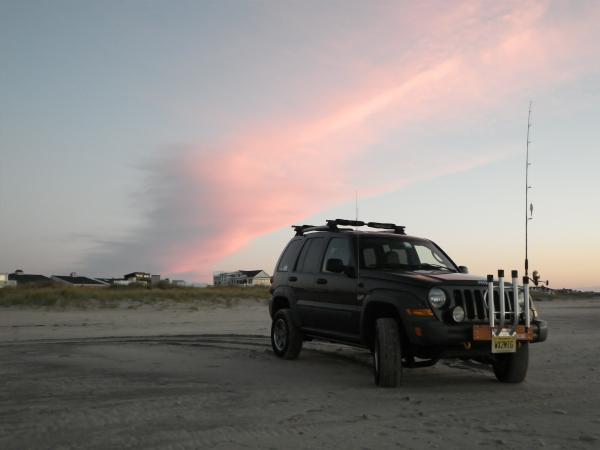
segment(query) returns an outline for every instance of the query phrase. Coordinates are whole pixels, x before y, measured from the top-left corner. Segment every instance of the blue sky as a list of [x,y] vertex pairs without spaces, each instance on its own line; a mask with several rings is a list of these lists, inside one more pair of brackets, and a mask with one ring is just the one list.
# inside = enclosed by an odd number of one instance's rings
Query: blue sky
[[596,206],[598,195],[600,88],[597,22],[600,14],[597,2],[420,2],[202,2],[0,2],[0,230],[0,272],[17,269],[52,274],[76,271],[97,275],[118,275],[133,270],[145,270],[190,280],[208,280],[212,271],[263,268],[270,272],[293,223],[319,222],[335,216],[354,216],[354,193],[358,191],[361,218],[405,223],[410,234],[432,238],[476,274],[523,266],[524,150],[528,103],[533,100],[531,199],[535,205],[530,242],[530,263],[557,287],[600,287],[595,267],[600,245],[595,226],[600,219]]

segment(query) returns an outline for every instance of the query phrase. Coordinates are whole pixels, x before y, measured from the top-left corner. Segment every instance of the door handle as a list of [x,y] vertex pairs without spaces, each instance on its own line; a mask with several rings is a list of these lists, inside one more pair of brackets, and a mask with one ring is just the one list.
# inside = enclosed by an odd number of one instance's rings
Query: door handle
[[322,278],[318,278],[316,281],[317,284],[327,284],[327,279]]
[[289,279],[288,280],[291,282],[297,281],[297,277],[295,276],[291,276],[287,278]]

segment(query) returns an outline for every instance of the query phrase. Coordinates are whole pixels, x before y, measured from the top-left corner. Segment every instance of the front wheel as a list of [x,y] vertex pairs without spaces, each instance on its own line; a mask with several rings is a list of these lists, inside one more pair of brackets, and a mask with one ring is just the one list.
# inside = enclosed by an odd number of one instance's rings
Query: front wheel
[[303,340],[301,332],[293,322],[290,309],[281,309],[274,315],[271,330],[271,341],[273,350],[276,356],[285,359],[296,359],[301,351]]
[[523,342],[515,353],[499,354],[495,355],[495,359],[493,363],[493,367],[494,373],[498,381],[508,383],[521,383],[525,378],[527,373],[529,352],[527,342]]
[[383,387],[395,387],[401,382],[402,376],[402,356],[400,335],[398,323],[394,318],[380,318],[376,321],[373,351],[374,376],[376,385]]

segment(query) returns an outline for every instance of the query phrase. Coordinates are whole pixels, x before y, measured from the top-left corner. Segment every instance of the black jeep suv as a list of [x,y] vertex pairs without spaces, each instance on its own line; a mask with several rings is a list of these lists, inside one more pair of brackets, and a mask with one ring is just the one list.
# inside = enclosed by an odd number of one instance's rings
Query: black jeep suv
[[[392,224],[337,219],[328,221],[326,226],[303,225],[294,227],[296,234],[285,248],[276,265],[271,289],[270,314],[272,319],[271,340],[274,353],[281,358],[294,359],[299,355],[304,340],[318,339],[367,348],[372,352],[376,385],[392,387],[400,383],[403,368],[422,367],[434,364],[441,358],[463,358],[491,364],[498,380],[504,382],[520,382],[525,378],[528,364],[528,343],[545,341],[547,334],[547,324],[538,318],[529,296],[528,278],[523,277],[523,286],[519,288],[516,270],[512,272],[512,283],[504,283],[504,272],[499,270],[497,282],[491,274],[486,278],[468,275],[466,267],[456,265],[442,249],[430,240],[405,235],[403,227]],[[365,226],[378,230],[363,231]]]

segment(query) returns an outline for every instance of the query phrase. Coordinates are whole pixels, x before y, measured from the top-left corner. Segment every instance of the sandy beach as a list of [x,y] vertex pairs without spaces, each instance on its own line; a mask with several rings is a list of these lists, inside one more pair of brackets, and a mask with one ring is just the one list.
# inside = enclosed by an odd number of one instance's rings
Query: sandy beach
[[600,443],[600,326],[600,302],[593,300],[539,302],[538,307],[551,326],[548,341],[532,347],[529,374],[523,385],[500,385],[486,366],[460,361],[442,361],[432,368],[407,370],[402,386],[393,390],[376,388],[372,381],[370,356],[367,352],[333,344],[308,343],[296,362],[275,359],[267,336],[270,322],[266,306],[258,303],[229,307],[191,309],[177,305],[87,310],[1,308],[0,314],[0,449],[43,448],[171,448],[176,449],[209,448],[478,448],[597,448]]
[[37,339],[58,339],[139,336],[213,334],[253,334],[268,335],[270,328],[270,321],[267,303],[253,301],[247,301],[231,307],[213,306],[209,304],[200,307],[169,303],[148,305],[131,308],[129,302],[124,302],[116,308],[76,309],[63,310],[50,308],[42,309],[12,307],[0,308],[0,342],[7,342]]

